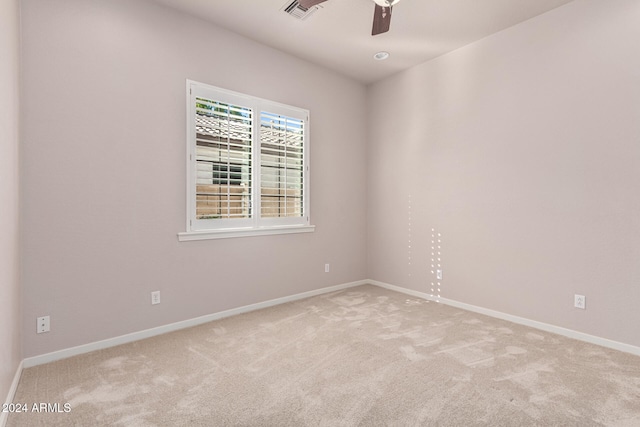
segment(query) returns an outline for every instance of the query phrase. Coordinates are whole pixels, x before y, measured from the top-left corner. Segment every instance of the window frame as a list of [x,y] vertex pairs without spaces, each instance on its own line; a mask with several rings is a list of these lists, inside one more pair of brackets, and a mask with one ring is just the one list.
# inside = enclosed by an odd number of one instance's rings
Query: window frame
[[[187,79],[186,84],[186,125],[187,129],[186,158],[186,193],[187,197],[186,216],[186,231],[178,233],[179,241],[200,240],[266,235],[313,232],[315,228],[310,222],[309,178],[310,174],[309,159],[309,111],[304,109],[248,95]],[[198,219],[196,215],[197,173],[196,153],[195,104],[196,97],[204,98],[213,101],[236,105],[252,109],[251,170],[251,185],[250,198],[251,214],[249,218],[222,219]],[[302,177],[302,216],[292,217],[262,218],[261,203],[261,142],[260,134],[262,113],[276,114],[301,120],[304,127],[302,160],[303,164]]]

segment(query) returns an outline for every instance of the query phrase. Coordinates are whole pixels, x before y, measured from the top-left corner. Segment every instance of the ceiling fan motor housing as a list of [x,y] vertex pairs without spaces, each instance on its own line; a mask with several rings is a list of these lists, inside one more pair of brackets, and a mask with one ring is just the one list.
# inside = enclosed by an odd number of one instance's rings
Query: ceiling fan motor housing
[[374,2],[380,6],[385,7],[389,7],[394,5],[400,1],[401,0],[373,0]]

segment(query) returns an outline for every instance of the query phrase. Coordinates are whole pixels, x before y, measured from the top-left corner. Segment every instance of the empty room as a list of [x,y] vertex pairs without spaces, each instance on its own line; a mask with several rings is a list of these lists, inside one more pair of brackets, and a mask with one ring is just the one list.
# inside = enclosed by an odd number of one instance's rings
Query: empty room
[[0,426],[406,426],[533,425],[640,426],[640,125],[640,0],[0,0],[0,396],[3,402]]

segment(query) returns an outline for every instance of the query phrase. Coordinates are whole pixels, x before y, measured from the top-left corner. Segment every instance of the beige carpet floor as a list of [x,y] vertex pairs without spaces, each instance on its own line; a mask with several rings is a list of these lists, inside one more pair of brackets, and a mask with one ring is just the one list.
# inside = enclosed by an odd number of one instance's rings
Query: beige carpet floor
[[236,316],[180,331],[24,370],[14,402],[31,404],[37,402],[69,404],[69,413],[34,412],[10,414],[7,426],[421,426],[640,426],[640,358],[432,302],[428,302],[374,286],[365,285]]

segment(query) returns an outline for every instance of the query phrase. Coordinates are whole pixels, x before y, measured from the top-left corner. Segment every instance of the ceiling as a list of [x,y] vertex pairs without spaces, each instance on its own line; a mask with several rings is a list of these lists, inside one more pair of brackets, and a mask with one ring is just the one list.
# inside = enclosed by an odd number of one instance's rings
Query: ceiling
[[[154,0],[170,7],[196,16],[261,43],[331,69],[367,84],[446,53],[567,3],[574,0],[403,0],[393,7],[390,32],[371,37],[374,4],[373,0],[329,0],[317,6],[317,10],[302,21],[284,12],[284,7],[293,0]],[[391,57],[384,61],[375,61],[372,56],[379,51],[388,51]]]

